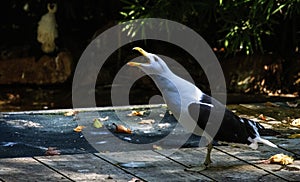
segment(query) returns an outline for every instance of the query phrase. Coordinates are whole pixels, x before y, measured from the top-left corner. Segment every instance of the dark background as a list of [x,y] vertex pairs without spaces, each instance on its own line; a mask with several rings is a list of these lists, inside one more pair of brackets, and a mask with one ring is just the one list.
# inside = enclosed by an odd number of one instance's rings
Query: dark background
[[[139,18],[163,18],[176,21],[186,25],[200,34],[212,48],[217,56],[223,68],[226,79],[228,93],[233,94],[253,96],[253,95],[266,96],[298,96],[300,89],[300,59],[299,55],[300,27],[300,0],[295,0],[279,1],[281,0],[267,1],[252,0],[230,1],[209,0],[195,1],[190,0],[184,1],[176,0],[172,1],[162,0],[158,1],[140,0],[114,0],[110,1],[96,0],[83,1],[75,0],[40,1],[30,0],[2,0],[0,8],[0,64],[0,75],[3,81],[0,86],[0,110],[5,111],[58,108],[72,108],[71,94],[73,73],[81,54],[90,42],[107,29],[121,22]],[[138,45],[154,53],[162,52],[175,59],[188,70],[199,87],[209,94],[209,86],[200,66],[186,52],[175,46],[165,42],[147,40],[126,45],[111,55],[99,74],[96,88],[97,106],[110,106],[110,85],[119,68],[138,54],[131,51],[132,47]],[[58,37],[56,41],[56,50],[51,53],[44,53],[37,39],[37,28],[39,20],[47,11],[47,3],[56,3],[58,8],[55,15],[58,28]],[[46,75],[51,75],[51,69],[45,71],[40,69],[41,62],[46,61],[50,62],[61,53],[68,53],[68,60],[71,65],[71,72],[66,79],[48,82],[33,80],[39,72],[45,76],[40,79],[47,79]],[[132,104],[140,104],[147,103],[151,95],[159,93],[149,78],[145,77],[139,80],[132,88],[132,94],[139,97],[131,96]],[[29,59],[36,68],[32,77],[27,80],[21,80],[8,81],[11,77],[16,77],[19,73],[13,72],[1,74],[11,66],[26,67]],[[241,102],[245,101],[243,96],[235,102]]]

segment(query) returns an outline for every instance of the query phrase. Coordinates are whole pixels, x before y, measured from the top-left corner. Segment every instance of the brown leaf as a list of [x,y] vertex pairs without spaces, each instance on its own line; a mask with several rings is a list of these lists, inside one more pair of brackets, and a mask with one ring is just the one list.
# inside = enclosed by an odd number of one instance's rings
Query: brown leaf
[[79,113],[79,111],[71,110],[71,111],[66,112],[65,111],[64,116],[73,116]]
[[8,100],[12,101],[16,101],[16,100],[20,99],[20,95],[18,94],[14,95],[14,94],[9,93],[7,94]]
[[292,157],[282,154],[278,154],[271,156],[269,159],[270,163],[278,163],[282,165],[285,165],[292,164],[294,160]]
[[270,102],[267,102],[263,105],[270,107],[279,107],[280,105]]
[[54,147],[48,147],[48,148],[45,153],[46,156],[49,156],[60,155],[60,151],[56,149],[58,148]]
[[149,119],[145,120],[141,120],[140,122],[137,123],[142,124],[152,124],[156,121],[153,119]]
[[133,132],[128,128],[127,128],[123,125],[118,125],[114,123],[113,124],[116,128],[115,132],[118,133],[125,133],[130,134]]
[[131,113],[126,116],[143,116],[145,112],[146,111],[132,111]]
[[257,117],[260,119],[266,121],[266,117],[262,114],[261,114]]
[[75,132],[81,132],[84,127],[85,129],[85,126],[78,125],[77,127],[73,129]]
[[3,105],[7,103],[6,101],[0,100],[0,105]]

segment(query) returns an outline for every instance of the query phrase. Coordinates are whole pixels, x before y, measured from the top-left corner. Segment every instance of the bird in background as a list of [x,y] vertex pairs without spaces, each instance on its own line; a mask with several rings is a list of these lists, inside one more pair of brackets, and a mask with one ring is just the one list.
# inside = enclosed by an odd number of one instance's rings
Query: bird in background
[[[215,140],[233,143],[247,144],[251,149],[258,149],[258,142],[265,144],[272,147],[277,148],[276,145],[265,139],[261,138],[260,133],[265,128],[258,123],[248,119],[239,117],[231,111],[226,108],[227,107],[212,97],[209,96],[204,93],[197,87],[193,84],[174,74],[169,68],[163,59],[156,55],[148,52],[139,47],[135,47],[132,49],[141,53],[148,61],[144,63],[136,62],[128,62],[127,65],[139,68],[152,78],[159,89],[168,108],[183,127],[188,131],[206,138],[208,142],[207,147],[207,154],[203,164],[199,166],[187,169],[191,171],[200,171],[206,169],[212,162],[210,157],[213,146],[211,141]],[[220,115],[222,115],[221,120],[213,119]],[[214,126],[220,126],[218,128]]]

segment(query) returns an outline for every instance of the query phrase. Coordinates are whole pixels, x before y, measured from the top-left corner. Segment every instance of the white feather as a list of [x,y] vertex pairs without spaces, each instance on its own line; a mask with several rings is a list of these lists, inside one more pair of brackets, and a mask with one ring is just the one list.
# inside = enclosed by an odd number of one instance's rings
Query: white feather
[[262,138],[259,136],[253,139],[249,137],[248,140],[252,143],[248,146],[253,149],[257,149],[258,147],[258,142],[262,143],[271,147],[278,148],[278,146],[267,140]]

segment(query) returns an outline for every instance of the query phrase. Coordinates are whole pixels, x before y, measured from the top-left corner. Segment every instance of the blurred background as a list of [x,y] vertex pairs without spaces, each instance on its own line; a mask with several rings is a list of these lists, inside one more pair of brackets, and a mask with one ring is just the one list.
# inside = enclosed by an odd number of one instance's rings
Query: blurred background
[[[163,18],[179,22],[191,28],[202,36],[209,44],[217,56],[224,71],[227,87],[229,103],[254,102],[263,102],[269,99],[282,99],[297,98],[300,90],[300,58],[299,54],[300,32],[300,0],[230,0],[203,0],[199,1],[189,0],[184,1],[180,0],[159,0],[155,1],[145,0],[113,0],[109,1],[99,0],[82,1],[78,0],[2,0],[0,9],[0,111],[17,111],[68,108],[72,108],[72,82],[73,74],[80,56],[85,49],[96,37],[109,28],[122,22],[142,18]],[[95,92],[97,100],[97,106],[111,106],[110,95],[110,90],[112,82],[119,69],[138,54],[130,50],[134,46],[140,46],[151,52],[167,55],[180,63],[188,70],[197,85],[204,91],[209,94],[209,86],[205,75],[195,60],[186,52],[177,46],[164,42],[152,40],[147,40],[128,44],[122,47],[109,57],[99,73]],[[147,104],[150,97],[159,93],[152,81],[147,77],[142,77],[132,87],[130,100],[131,104]]]

